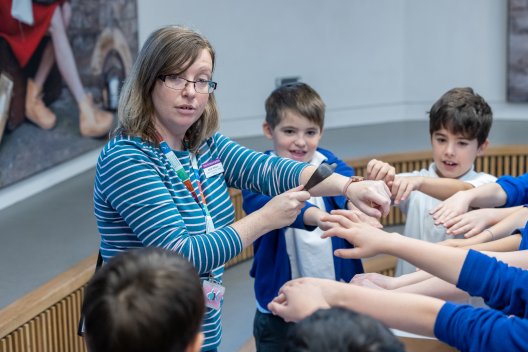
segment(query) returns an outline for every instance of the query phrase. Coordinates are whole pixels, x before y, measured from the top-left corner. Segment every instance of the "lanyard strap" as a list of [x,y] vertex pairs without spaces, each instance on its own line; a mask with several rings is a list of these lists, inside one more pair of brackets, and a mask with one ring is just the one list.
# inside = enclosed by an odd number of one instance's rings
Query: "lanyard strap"
[[189,176],[183,167],[183,166],[175,154],[169,146],[165,141],[160,141],[160,147],[163,152],[167,158],[169,162],[175,171],[179,179],[183,182],[186,187],[190,192],[197,203],[201,203],[195,191]]
[[195,174],[198,186],[200,198],[198,197],[188,174],[174,152],[166,142],[162,140],[160,135],[158,135],[160,147],[162,151],[175,171],[178,177],[184,184],[191,194],[196,202],[200,205],[206,218],[206,227],[208,233],[214,231],[214,226],[204,195],[199,177],[196,156],[191,153],[191,161],[193,170]]

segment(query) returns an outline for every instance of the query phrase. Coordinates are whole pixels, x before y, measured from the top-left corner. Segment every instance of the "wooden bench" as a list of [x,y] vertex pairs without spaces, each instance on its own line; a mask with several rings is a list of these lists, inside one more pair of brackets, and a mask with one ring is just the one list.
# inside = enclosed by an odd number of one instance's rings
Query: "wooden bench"
[[[96,258],[94,254],[39,288],[14,302],[0,311],[0,352],[15,352],[44,351],[55,352],[66,351],[70,352],[87,351],[81,338],[76,335],[82,301],[83,288],[93,274]],[[476,170],[490,173],[499,176],[507,174],[517,176],[528,172],[528,145],[491,147],[484,156],[477,159],[475,164]],[[428,167],[431,160],[431,151],[374,156],[378,159],[389,162],[395,166],[397,172],[404,172]],[[366,270],[390,275],[394,273],[395,257],[379,256],[364,262]],[[395,208],[388,217],[383,220],[385,226],[402,225],[406,218]],[[237,219],[244,216],[241,193],[237,190],[231,190],[230,193],[235,206]],[[227,264],[228,267],[252,258],[253,254],[252,247],[248,247],[241,253]],[[358,175],[365,174],[366,163],[372,158],[369,157],[347,161],[355,168]]]

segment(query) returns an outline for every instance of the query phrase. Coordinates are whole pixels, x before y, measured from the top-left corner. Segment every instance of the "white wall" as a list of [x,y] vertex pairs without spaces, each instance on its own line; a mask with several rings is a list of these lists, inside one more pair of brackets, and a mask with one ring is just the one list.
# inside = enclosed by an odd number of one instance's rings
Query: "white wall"
[[506,103],[506,60],[507,0],[332,0],[323,2],[318,0],[271,0],[258,2],[237,0],[211,1],[138,0],[140,42],[142,43],[153,29],[165,24],[183,24],[198,30],[208,37],[217,51],[218,57],[215,79],[220,83],[217,95],[222,116],[222,132],[234,137],[258,135],[263,117],[263,101],[274,86],[276,77],[298,76],[318,90],[327,104],[327,127],[336,127],[425,118],[425,113],[433,102],[445,91],[456,86],[471,86],[491,103],[497,119],[528,119],[528,105]]
[[[452,87],[457,86],[471,86],[488,100],[494,108],[504,108],[506,96],[507,18],[507,1],[485,0],[455,0],[433,1],[408,0],[405,12],[405,29],[404,33],[405,57],[403,70],[405,77],[405,97],[408,102],[430,101]],[[504,114],[496,114],[498,118],[504,118]]]
[[[185,1],[177,0],[138,0],[139,39],[142,44],[151,31],[165,24],[183,24],[198,30],[208,37],[216,49],[218,58],[215,78],[219,83],[217,94],[221,115],[221,131],[232,137],[260,136],[264,110],[263,102],[273,88],[277,77],[299,76],[319,92],[327,104],[326,128],[424,119],[431,104],[445,91],[456,86],[471,86],[491,103],[496,120],[528,120],[528,104],[511,104],[506,102],[507,0],[268,0],[264,1],[218,0]],[[0,191],[0,209],[93,167],[97,152],[95,151]]]

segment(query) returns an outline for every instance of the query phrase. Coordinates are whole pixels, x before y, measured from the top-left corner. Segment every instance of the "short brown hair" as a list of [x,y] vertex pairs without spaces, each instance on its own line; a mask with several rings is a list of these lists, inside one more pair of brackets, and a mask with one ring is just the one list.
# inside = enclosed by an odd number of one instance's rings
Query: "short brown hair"
[[[145,42],[124,84],[120,98],[118,112],[118,126],[116,132],[134,136],[138,136],[157,145],[156,131],[154,124],[154,108],[151,95],[155,83],[160,75],[181,73],[194,63],[204,48],[210,53],[214,71],[215,57],[215,51],[207,39],[200,34],[190,29],[179,26],[165,26],[153,32]],[[214,93],[210,93],[207,105],[202,115],[187,131],[184,138],[189,149],[196,150],[202,142],[211,137],[218,128],[218,111]]]
[[200,330],[205,308],[204,298],[200,280],[194,266],[180,255],[160,248],[149,247],[125,252],[113,258],[97,272],[87,285],[84,294],[83,313],[85,317],[85,337],[89,352],[142,352],[151,351],[166,352],[183,351],[196,337]]
[[296,82],[283,85],[275,89],[265,101],[266,118],[266,122],[273,128],[278,125],[283,117],[284,110],[291,110],[306,118],[317,125],[322,130],[324,125],[325,105],[319,94],[311,87],[307,83]]
[[460,134],[469,139],[477,139],[479,146],[483,144],[486,140],[492,125],[492,112],[491,108],[485,100],[479,95],[474,92],[472,88],[467,87],[465,88],[453,88],[441,96],[433,105],[429,113],[430,123],[429,128],[431,137],[436,131],[444,128],[455,134]]

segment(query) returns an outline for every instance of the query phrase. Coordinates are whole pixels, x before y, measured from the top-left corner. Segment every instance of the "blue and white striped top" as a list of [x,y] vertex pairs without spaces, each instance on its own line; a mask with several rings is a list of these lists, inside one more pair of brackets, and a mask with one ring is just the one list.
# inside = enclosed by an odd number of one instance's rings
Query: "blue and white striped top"
[[[108,142],[100,154],[97,165],[94,192],[94,209],[101,240],[101,252],[105,261],[121,252],[134,248],[150,246],[162,247],[180,253],[193,263],[202,279],[206,279],[211,275],[220,283],[226,262],[241,252],[242,242],[236,231],[230,226],[234,221],[234,209],[228,193],[228,187],[239,188],[274,196],[298,185],[301,172],[306,164],[267,155],[244,148],[223,135],[217,133],[199,148],[197,155],[200,181],[209,210],[216,228],[214,232],[206,233],[206,224],[203,210],[180,180],[161,149],[137,137],[119,136]],[[206,338],[202,350],[214,349],[219,345],[221,337],[220,310],[207,309],[203,327]],[[187,172],[196,191],[199,189],[188,151],[175,151],[176,155]],[[201,165],[218,158],[223,165],[224,172],[207,178]]]

